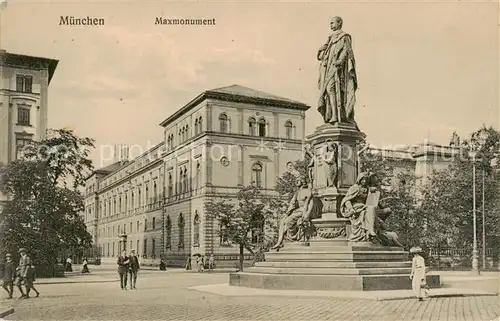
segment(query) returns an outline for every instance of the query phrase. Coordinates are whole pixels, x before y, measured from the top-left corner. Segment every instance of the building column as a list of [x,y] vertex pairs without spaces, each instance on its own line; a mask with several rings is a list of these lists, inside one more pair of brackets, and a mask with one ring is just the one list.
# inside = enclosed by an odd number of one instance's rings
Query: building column
[[240,150],[238,162],[238,185],[243,186],[244,186],[244,164],[245,150],[245,146],[243,145],[239,145]]
[[211,104],[207,104],[206,107],[206,130],[209,131],[213,131],[212,116],[212,106]]
[[273,136],[276,137],[280,136],[279,135],[279,116],[277,112],[273,112],[274,122]]
[[238,127],[238,133],[241,135],[245,134],[244,133],[244,113],[242,108],[238,108],[239,122]]
[[275,171],[274,176],[274,186],[276,186],[278,179],[278,178],[280,175],[280,153],[279,149],[275,148],[274,151],[274,167]]
[[205,154],[206,170],[205,181],[205,185],[207,186],[212,185],[212,169],[213,163],[211,157],[211,151],[212,143],[208,140],[205,144],[206,149]]

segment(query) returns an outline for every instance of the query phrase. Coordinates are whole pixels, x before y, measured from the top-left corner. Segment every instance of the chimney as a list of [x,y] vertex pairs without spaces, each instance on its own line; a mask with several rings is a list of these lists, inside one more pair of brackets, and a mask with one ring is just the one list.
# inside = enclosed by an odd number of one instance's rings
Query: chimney
[[129,159],[129,146],[125,144],[122,144],[121,149],[121,155],[120,161],[123,162],[123,163],[128,161]]

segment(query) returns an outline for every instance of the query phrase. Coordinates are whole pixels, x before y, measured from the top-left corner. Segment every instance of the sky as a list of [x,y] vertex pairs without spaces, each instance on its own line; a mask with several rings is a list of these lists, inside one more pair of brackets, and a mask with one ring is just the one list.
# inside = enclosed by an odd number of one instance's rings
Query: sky
[[[307,103],[311,108],[306,114],[306,132],[311,134],[322,121],[316,109],[318,66],[316,52],[330,34],[329,21],[332,16],[341,16],[344,21],[343,30],[352,35],[359,85],[357,93],[356,120],[370,143],[376,147],[421,143],[427,139],[433,142],[447,144],[454,130],[463,137],[485,124],[499,128],[499,67],[498,4],[493,1],[387,2],[222,2],[162,2],[158,1],[112,2],[54,2],[8,0],[0,13],[0,47],[10,52],[58,59],[59,63],[49,88],[49,128],[73,128],[77,135],[95,138],[97,147],[93,157],[98,168],[110,156],[104,153],[116,143],[150,147],[163,140],[163,130],[158,124],[200,93],[210,89],[237,84]],[[154,25],[155,17],[169,18],[216,18],[216,26],[184,26]],[[105,18],[105,25],[97,27],[59,26],[60,16]]]

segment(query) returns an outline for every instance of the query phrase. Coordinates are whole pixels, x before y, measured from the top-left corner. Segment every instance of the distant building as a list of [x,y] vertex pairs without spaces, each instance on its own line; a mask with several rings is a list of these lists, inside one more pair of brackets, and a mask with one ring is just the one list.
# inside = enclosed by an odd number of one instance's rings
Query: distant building
[[286,171],[286,164],[301,158],[305,129],[305,111],[310,108],[306,104],[236,85],[203,92],[161,123],[164,133],[164,141],[134,160],[123,162],[118,161],[109,167],[97,171],[87,179],[87,187],[85,220],[103,257],[116,257],[125,244],[127,249],[134,248],[143,259],[143,264],[159,264],[160,255],[164,255],[169,265],[183,265],[187,257],[195,253],[208,254],[214,253],[219,262],[234,261],[239,250],[229,244],[219,232],[220,225],[205,215],[203,204],[209,199],[234,197],[240,187],[255,184],[269,190],[274,188],[278,177]]
[[[0,163],[5,165],[20,157],[24,146],[31,140],[39,140],[43,138],[47,129],[48,117],[48,88],[57,66],[58,60],[37,57],[7,52],[0,49]],[[0,209],[7,198],[0,193]]]

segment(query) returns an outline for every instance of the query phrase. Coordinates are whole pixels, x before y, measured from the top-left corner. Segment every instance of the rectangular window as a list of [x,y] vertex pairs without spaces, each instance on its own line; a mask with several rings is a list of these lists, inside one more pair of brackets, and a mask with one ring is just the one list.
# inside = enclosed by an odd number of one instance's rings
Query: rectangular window
[[32,84],[33,80],[32,76],[16,75],[16,91],[21,92],[31,93],[32,91]]
[[16,78],[16,91],[21,92],[23,91],[24,83],[24,77],[21,75],[17,75]]
[[32,139],[22,138],[17,138],[16,141],[16,159],[21,159],[24,155],[25,147],[30,144],[31,140]]
[[18,110],[18,118],[17,123],[20,125],[30,126],[30,108],[23,107],[19,107]]
[[25,76],[24,79],[24,92],[29,93],[33,92],[32,91],[32,76]]

